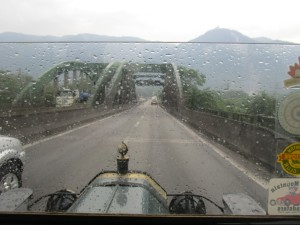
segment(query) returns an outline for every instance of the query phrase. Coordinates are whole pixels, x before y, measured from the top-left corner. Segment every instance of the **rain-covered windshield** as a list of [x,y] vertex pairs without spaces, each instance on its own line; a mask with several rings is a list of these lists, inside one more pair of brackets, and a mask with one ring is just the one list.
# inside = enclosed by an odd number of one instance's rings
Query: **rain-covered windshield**
[[[37,213],[46,212],[105,214],[177,215],[182,214],[205,215],[300,216],[300,45],[295,38],[278,40],[276,35],[272,38],[253,38],[237,30],[218,27],[206,30],[199,38],[182,39],[178,33],[178,39],[167,36],[161,41],[149,36],[149,40],[128,36],[116,37],[84,33],[66,36],[42,36],[5,32],[0,24],[0,213],[23,212]],[[129,15],[120,13],[123,19],[109,22],[119,26],[121,34],[128,32],[121,29],[127,20],[134,21]],[[157,34],[157,30],[140,20],[139,31],[143,26]],[[80,16],[71,12],[82,12],[75,5],[69,11],[74,19]],[[161,9],[157,9],[157,18],[151,13],[154,22],[161,14]],[[60,11],[52,9],[53,17],[60,15]],[[80,23],[86,28],[89,23],[83,19]],[[184,28],[177,19],[173,18],[178,26]],[[177,13],[176,18],[186,15]],[[44,9],[42,4],[36,6]],[[70,21],[68,28],[73,27]]]
[[[22,187],[33,189],[33,201],[44,195],[50,194],[62,189],[70,189],[78,193],[101,171],[116,171],[117,146],[123,141],[129,148],[129,170],[146,171],[169,194],[178,194],[187,191],[207,197],[224,208],[223,194],[243,193],[255,200],[264,210],[268,211],[268,193],[270,178],[290,178],[298,175],[298,159],[281,159],[290,166],[284,167],[277,156],[282,153],[287,146],[296,142],[299,134],[299,123],[298,60],[300,47],[296,45],[251,43],[243,44],[213,43],[99,43],[1,43],[1,134],[20,139],[27,156],[22,177]],[[133,187],[131,192],[119,190],[122,195],[119,203],[132,209],[141,199],[151,206],[147,199],[154,194]],[[220,209],[207,205],[207,214],[221,214]],[[282,203],[275,199],[276,208],[290,208],[286,200]],[[112,188],[106,189],[99,194],[109,198]],[[95,196],[87,199],[97,205]],[[35,206],[32,211],[42,210]]]

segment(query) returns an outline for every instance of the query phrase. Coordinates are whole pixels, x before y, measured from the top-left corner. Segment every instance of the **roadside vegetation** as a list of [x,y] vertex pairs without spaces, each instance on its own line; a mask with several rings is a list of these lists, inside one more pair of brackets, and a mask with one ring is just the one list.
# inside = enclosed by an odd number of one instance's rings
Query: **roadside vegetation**
[[0,70],[0,105],[11,104],[12,102],[20,91],[26,86],[33,81],[33,80],[32,76],[28,75],[29,74],[18,72],[20,73],[13,73],[9,71]]
[[193,69],[189,69],[185,67],[180,66],[178,68],[180,75],[183,89],[184,101],[185,105],[190,109],[197,110],[203,110],[207,109],[232,113],[244,114],[256,116],[258,115],[262,116],[275,117],[275,107],[276,101],[275,97],[263,91],[257,94],[250,95],[242,90],[230,90],[218,91],[212,90],[208,88],[202,88],[206,80],[206,76],[202,73]]

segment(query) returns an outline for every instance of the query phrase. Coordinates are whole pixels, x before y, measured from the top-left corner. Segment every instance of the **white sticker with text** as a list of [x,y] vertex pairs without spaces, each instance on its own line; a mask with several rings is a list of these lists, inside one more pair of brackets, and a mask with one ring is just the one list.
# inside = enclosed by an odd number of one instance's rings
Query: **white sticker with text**
[[270,180],[269,187],[268,210],[268,214],[271,215],[300,215],[300,178],[275,178]]

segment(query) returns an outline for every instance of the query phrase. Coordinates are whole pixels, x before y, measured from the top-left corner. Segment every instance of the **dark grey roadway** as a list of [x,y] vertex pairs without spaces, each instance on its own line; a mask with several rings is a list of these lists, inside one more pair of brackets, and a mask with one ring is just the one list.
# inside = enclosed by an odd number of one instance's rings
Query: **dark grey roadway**
[[[127,111],[86,125],[50,138],[25,146],[27,154],[27,163],[25,167],[23,187],[33,188],[36,198],[44,194],[48,194],[60,189],[67,188],[79,192],[100,170],[116,170],[115,158],[117,154],[117,145],[124,141],[128,144],[130,160],[129,168],[148,172],[153,177],[170,193],[177,193],[187,190],[207,196],[222,205],[222,193],[247,193],[261,203],[264,208],[268,200],[266,186],[260,178],[259,172],[252,169],[257,166],[250,164],[245,165],[233,162],[234,158],[228,153],[222,151],[222,146],[217,145],[198,135],[163,110],[160,106],[152,105],[147,101]],[[248,171],[245,167],[252,168]]]

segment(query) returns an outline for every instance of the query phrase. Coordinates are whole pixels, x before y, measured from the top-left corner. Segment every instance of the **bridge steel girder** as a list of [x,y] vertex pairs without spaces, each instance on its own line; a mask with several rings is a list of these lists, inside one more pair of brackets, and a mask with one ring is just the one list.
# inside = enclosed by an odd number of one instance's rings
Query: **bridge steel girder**
[[136,103],[137,96],[135,87],[135,83],[133,77],[134,71],[135,70],[130,67],[130,64],[124,64],[122,70],[122,78],[120,82],[119,83],[119,88],[118,93],[120,90],[120,94],[119,92],[118,95],[115,96],[114,103],[121,104]]
[[181,81],[179,71],[177,68],[176,64],[172,63],[173,73],[175,77],[177,86],[178,93],[177,91],[178,99],[177,97],[178,101],[177,103],[178,105],[176,106],[180,109],[183,105],[183,90]]
[[60,64],[49,70],[40,77],[38,79],[36,82],[28,84],[25,88],[23,88],[18,96],[14,99],[13,104],[15,106],[22,105],[20,106],[24,105],[24,101],[29,100],[30,102],[32,98],[37,99],[35,98],[40,98],[44,90],[44,87],[56,78],[59,74],[68,72],[74,70],[79,70],[84,73],[88,74],[88,72],[95,71],[99,71],[101,66],[105,65],[107,64],[93,63],[71,62],[65,62]]
[[[129,64],[121,63],[115,63],[111,64],[103,71],[103,75],[100,76],[99,81],[99,85],[97,85],[97,89],[95,97],[93,100],[92,105],[95,105],[97,100],[102,97],[105,98],[100,100],[99,104],[105,104],[108,108],[112,108],[115,102],[115,100],[119,98],[120,101],[119,104],[125,104],[131,102],[132,100],[136,100],[136,95],[134,82],[132,76],[132,72],[130,77],[129,74],[129,70],[125,67]],[[116,71],[113,73],[108,73],[112,71]]]
[[183,99],[182,101],[183,95],[183,91],[180,76],[176,64],[172,63],[173,64],[167,64],[166,67],[166,74],[165,83],[163,91],[163,104],[167,106],[168,107],[175,108],[178,112],[180,109],[183,105]]
[[[182,85],[179,72],[177,67],[175,63],[169,64],[146,64],[138,66],[134,65],[127,64],[121,63],[113,77],[111,82],[111,86],[105,98],[105,103],[108,107],[112,107],[114,101],[117,96],[117,92],[122,88],[118,88],[123,78],[124,80],[127,74],[123,74],[126,68],[124,67],[128,65],[128,68],[130,68],[133,75],[133,73],[138,71],[153,72],[161,72],[166,74],[165,76],[164,91],[167,92],[167,100],[171,104],[166,104],[177,109],[175,110],[180,110],[183,105],[183,92]],[[132,94],[129,98],[133,99]],[[133,90],[129,91],[129,95]],[[131,77],[132,80],[134,83],[132,75]],[[151,67],[149,71],[149,67]],[[124,90],[127,91],[129,90]]]
[[104,104],[110,108],[113,106],[115,97],[116,97],[118,91],[118,87],[123,77],[122,68],[123,70],[124,63],[120,63],[115,73],[112,78],[110,83],[110,87],[109,87],[107,92],[108,92],[106,96],[105,97]]
[[[13,103],[15,106],[19,105],[23,106],[26,99],[29,103],[34,98],[41,98],[44,92],[44,87],[52,81],[54,88],[57,83],[55,79],[60,74],[72,71],[80,70],[80,78],[84,72],[93,83],[94,87],[92,91],[92,98],[87,102],[88,106],[95,106],[98,100],[98,104],[105,103],[108,107],[112,107],[117,96],[118,92],[121,88],[120,84],[124,83],[127,89],[122,91],[123,100],[128,95],[127,101],[130,97],[132,99],[136,98],[135,87],[132,74],[141,66],[134,66],[134,65],[116,62],[107,64],[108,63],[93,63],[71,62],[64,62],[49,70],[40,77],[38,79],[34,84],[32,83],[26,86],[15,99]],[[164,88],[165,96],[164,96],[168,103],[165,105],[178,108],[179,109],[183,104],[182,100],[183,94],[179,72],[176,65],[174,63],[170,64],[150,64],[147,68],[143,65],[146,71],[150,67],[156,71],[160,68],[161,72],[166,74]]]
[[104,103],[102,102],[105,101],[106,98],[105,93],[105,88],[107,85],[112,79],[115,74],[110,72],[114,70],[114,67],[119,67],[118,63],[114,63],[112,62],[108,64],[99,77],[95,85],[96,87],[96,89],[94,93],[91,94],[93,94],[93,98],[89,102],[90,106],[96,105],[96,104],[98,100],[98,104]]

